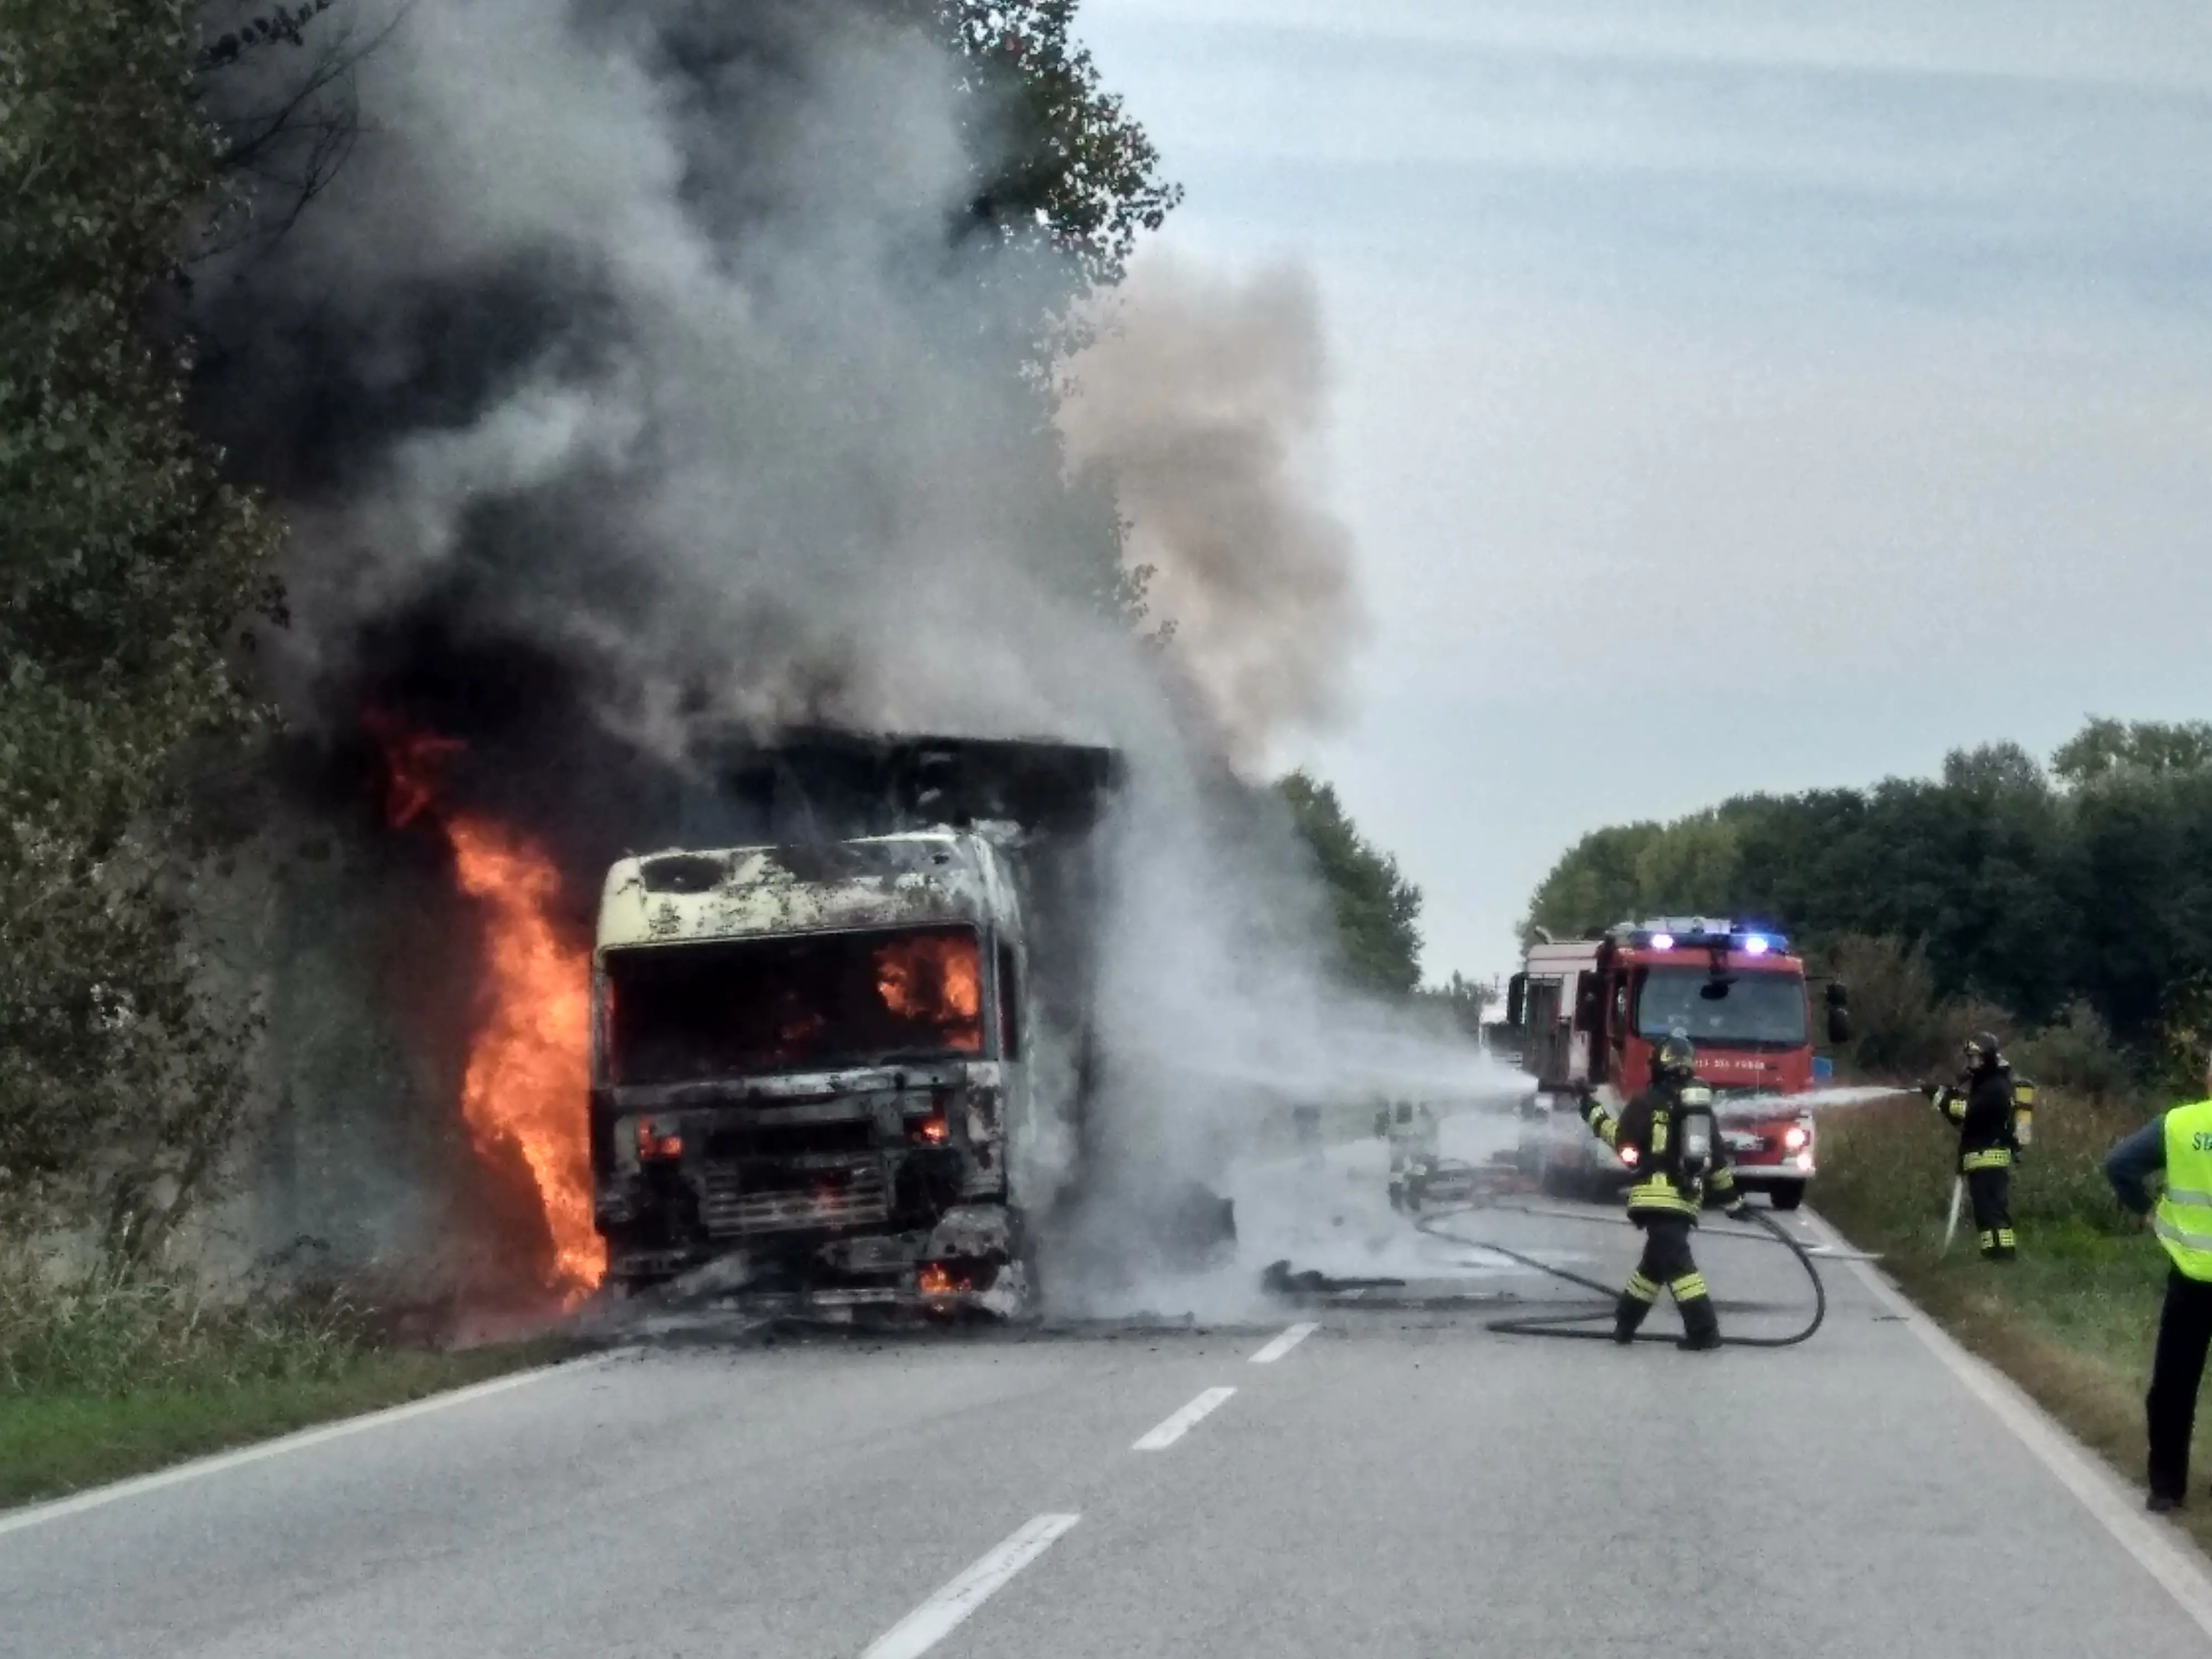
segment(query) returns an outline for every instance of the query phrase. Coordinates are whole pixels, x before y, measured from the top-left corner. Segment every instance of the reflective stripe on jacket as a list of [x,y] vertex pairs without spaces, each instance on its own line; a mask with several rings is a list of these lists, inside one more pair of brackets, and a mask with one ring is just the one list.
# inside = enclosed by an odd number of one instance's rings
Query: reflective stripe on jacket
[[[1655,1085],[1633,1098],[1617,1118],[1594,1099],[1585,1103],[1583,1115],[1597,1138],[1618,1152],[1625,1146],[1633,1150],[1628,1163],[1637,1174],[1626,1194],[1630,1218],[1655,1214],[1680,1215],[1695,1220],[1706,1204],[1733,1204],[1739,1197],[1733,1171],[1716,1122],[1709,1163],[1700,1176],[1682,1172],[1674,1137],[1674,1120],[1684,1091]],[[1697,1104],[1710,1109],[1711,1091],[1705,1085],[1695,1084]]]
[[2212,1282],[2212,1099],[2172,1109],[2164,1119],[2165,1188],[2154,1211],[2153,1228],[2177,1267],[2186,1278]]
[[1973,1073],[1961,1085],[1948,1085],[1937,1091],[1934,1103],[1938,1111],[1960,1130],[1959,1171],[1966,1174],[1979,1170],[2008,1168],[2014,1163],[2016,1103],[2013,1077],[2008,1066]]

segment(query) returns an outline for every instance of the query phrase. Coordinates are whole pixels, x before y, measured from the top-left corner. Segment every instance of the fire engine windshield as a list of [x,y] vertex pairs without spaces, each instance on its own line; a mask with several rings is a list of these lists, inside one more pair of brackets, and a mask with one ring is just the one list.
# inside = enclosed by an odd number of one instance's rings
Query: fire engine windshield
[[1653,967],[1646,970],[1637,1000],[1636,1029],[1639,1036],[1656,1042],[1678,1030],[1696,1043],[1795,1048],[1807,1042],[1807,1013],[1803,979],[1791,972],[1743,973],[1717,981],[1705,967]]
[[966,927],[935,927],[647,947],[610,952],[605,959],[613,997],[607,1055],[611,1081],[620,1084],[665,1084],[754,1073],[975,1054],[982,1049],[977,935]]

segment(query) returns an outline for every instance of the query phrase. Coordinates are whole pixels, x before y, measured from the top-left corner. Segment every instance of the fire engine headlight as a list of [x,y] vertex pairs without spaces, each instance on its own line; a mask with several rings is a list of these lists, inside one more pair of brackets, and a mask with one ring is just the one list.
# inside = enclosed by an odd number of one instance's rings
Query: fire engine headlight
[[1636,1147],[1632,1145],[1617,1148],[1617,1157],[1625,1166],[1632,1170],[1636,1167],[1638,1162],[1638,1154]]
[[1793,1152],[1803,1151],[1809,1144],[1813,1136],[1809,1127],[1802,1124],[1794,1124],[1785,1131],[1782,1139],[1785,1149]]

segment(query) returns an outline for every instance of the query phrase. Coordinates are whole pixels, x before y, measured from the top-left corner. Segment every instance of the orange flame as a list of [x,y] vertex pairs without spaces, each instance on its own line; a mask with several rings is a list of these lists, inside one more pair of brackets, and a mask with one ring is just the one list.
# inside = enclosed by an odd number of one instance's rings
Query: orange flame
[[406,826],[434,805],[436,775],[446,761],[466,748],[462,741],[427,733],[411,733],[402,731],[386,717],[372,712],[363,722],[384,746],[386,765],[386,815],[393,828]]
[[[509,1145],[520,1153],[532,1178],[553,1247],[555,1289],[571,1304],[604,1279],[605,1246],[593,1227],[586,1109],[589,1026],[588,963],[585,951],[564,940],[550,918],[559,896],[558,870],[540,848],[485,819],[453,813],[437,819],[453,853],[460,890],[485,907],[484,965],[489,1008],[472,1039],[463,1083],[462,1108],[474,1147],[486,1157]],[[394,824],[402,824],[433,808],[436,768],[464,746],[455,739],[400,733],[388,721],[372,717],[368,726],[384,744],[389,775],[387,807]]]
[[486,954],[492,1005],[472,1044],[464,1080],[462,1106],[472,1139],[481,1151],[510,1141],[518,1147],[535,1181],[553,1243],[558,1287],[571,1302],[600,1282],[606,1269],[606,1249],[593,1224],[585,1103],[588,1062],[588,965],[584,951],[562,941],[548,916],[560,890],[557,872],[543,851],[486,822],[459,816],[445,823],[462,890],[487,906]]
[[884,944],[876,951],[877,987],[886,1007],[903,1018],[927,1021],[941,1029],[946,1045],[956,1050],[979,1051],[981,1046],[980,963],[976,942],[970,934],[949,933],[910,935]]

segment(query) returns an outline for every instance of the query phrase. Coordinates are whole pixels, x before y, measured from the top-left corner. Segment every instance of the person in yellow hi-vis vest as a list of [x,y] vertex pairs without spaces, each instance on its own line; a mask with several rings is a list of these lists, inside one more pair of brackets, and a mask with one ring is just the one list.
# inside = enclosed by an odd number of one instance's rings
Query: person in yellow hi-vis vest
[[[2112,1148],[2104,1170],[2121,1205],[2147,1220],[2172,1260],[2147,1397],[2148,1510],[2166,1513],[2186,1502],[2190,1450],[2198,1389],[2212,1340],[2212,1098],[2171,1109]],[[2164,1188],[2154,1207],[2146,1183],[2148,1176],[2163,1171]],[[2205,1088],[2212,1094],[2212,1066],[2208,1066]]]

